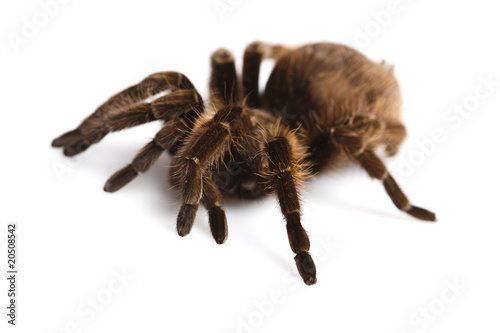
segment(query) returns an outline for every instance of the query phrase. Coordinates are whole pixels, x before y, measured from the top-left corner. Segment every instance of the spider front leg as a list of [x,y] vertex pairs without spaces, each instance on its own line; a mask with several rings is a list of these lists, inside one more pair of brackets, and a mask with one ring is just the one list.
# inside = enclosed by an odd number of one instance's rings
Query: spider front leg
[[166,122],[152,140],[139,151],[131,163],[114,173],[107,181],[104,187],[105,192],[114,192],[120,189],[130,182],[140,173],[146,172],[158,159],[162,152],[167,151],[173,155],[181,147],[192,128],[195,120],[202,111],[193,109],[167,122]]
[[[222,201],[222,197],[211,177],[210,172],[206,172],[203,177],[202,186],[202,196],[201,201],[208,213],[210,230],[213,237],[217,244],[223,244],[226,240],[228,236],[228,227],[225,213],[221,206]],[[182,236],[188,235],[192,228],[199,204],[195,203],[193,204],[184,204],[180,210],[177,221],[177,230],[179,235]]]
[[184,145],[176,156],[170,175],[171,181],[178,190],[183,202],[177,218],[177,231],[180,236],[185,236],[191,231],[203,192],[204,181],[203,176],[211,164],[217,162],[225,152],[229,150],[231,142],[231,122],[236,120],[241,115],[242,111],[241,107],[228,106],[216,112],[213,118],[201,120],[195,127]]
[[[183,74],[175,72],[161,72],[150,75],[138,84],[128,88],[110,98],[88,117],[75,129],[64,134],[53,140],[52,147],[62,147],[65,156],[73,156],[86,150],[89,146],[98,142],[110,132],[116,131],[135,126],[158,119],[163,119],[164,115],[162,105],[175,105],[171,108],[179,107],[179,103],[183,108],[190,105],[184,101],[187,100],[196,105],[201,99],[190,81]],[[169,89],[171,93],[149,103],[145,100],[161,92]],[[155,110],[157,105],[160,110]]]
[[288,132],[283,136],[276,136],[267,141],[265,145],[265,153],[267,156],[269,167],[269,172],[265,174],[269,182],[272,191],[276,193],[280,205],[281,211],[285,218],[289,242],[292,250],[296,254],[295,259],[297,268],[304,281],[308,286],[316,283],[316,270],[314,262],[309,252],[310,244],[307,234],[301,224],[300,217],[300,203],[297,191],[297,184],[300,179],[304,177],[305,167],[299,158],[297,149],[298,141],[293,137],[292,133]]
[[218,244],[223,244],[226,240],[228,236],[228,229],[226,216],[224,211],[221,206],[222,202],[222,196],[215,184],[211,176],[211,172],[207,171],[203,178],[203,191],[202,202],[208,213],[210,229],[213,237]]

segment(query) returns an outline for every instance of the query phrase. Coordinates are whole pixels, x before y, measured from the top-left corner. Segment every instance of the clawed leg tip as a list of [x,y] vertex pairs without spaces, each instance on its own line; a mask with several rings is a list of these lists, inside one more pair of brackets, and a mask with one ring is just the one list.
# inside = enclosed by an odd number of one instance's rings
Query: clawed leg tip
[[77,145],[67,146],[63,149],[63,154],[68,157],[72,157],[83,152],[88,149],[90,145],[86,143],[82,143]]
[[103,188],[104,192],[112,193],[117,191],[122,188],[135,178],[139,173],[134,169],[132,165],[127,165],[127,166],[119,170],[108,179]]
[[108,183],[106,183],[103,188],[104,191],[109,193],[113,193],[114,192],[118,190],[114,188],[113,188],[112,184]]
[[437,222],[437,218],[435,214],[433,212],[427,211],[426,210],[426,214],[424,216],[420,217],[421,220],[429,222]]
[[62,146],[62,144],[60,140],[59,141],[57,137],[56,139],[55,139],[51,142],[51,146],[57,148]]
[[226,217],[224,212],[220,206],[214,206],[209,211],[209,223],[211,232],[213,237],[217,244],[221,245],[225,242],[228,236],[228,230]]
[[178,235],[182,237],[183,237],[187,236],[190,232],[191,230],[191,226],[188,227],[180,229],[178,227],[177,231]]
[[78,153],[75,150],[67,148],[64,148],[63,150],[63,154],[68,157],[72,157],[76,155]]
[[308,252],[303,251],[297,254],[294,259],[295,259],[298,271],[303,280],[306,285],[313,285],[317,282],[316,275],[316,270],[314,262],[312,258]]
[[437,219],[435,215],[431,216],[427,219],[422,219],[423,221],[435,223],[436,221],[437,223]]
[[223,237],[225,238],[217,238],[215,239],[216,243],[220,245],[224,244],[227,239],[227,236]]
[[422,208],[415,206],[411,206],[407,211],[408,214],[423,221],[433,222],[437,222],[436,214],[432,212]]
[[108,193],[113,193],[124,187],[128,182],[120,183],[116,181],[114,181],[108,180],[105,185],[104,184],[103,190]]
[[435,215],[433,214],[431,215],[430,215],[423,217],[416,217],[419,219],[424,222],[429,222],[433,223],[437,222],[437,219]]
[[82,133],[77,129],[70,131],[61,135],[53,140],[51,144],[52,147],[61,147],[69,145],[81,139]]
[[177,232],[179,236],[183,237],[187,236],[190,232],[191,230],[191,226],[187,225],[177,226]]
[[311,277],[307,279],[304,279],[304,283],[307,285],[312,285],[316,284],[317,280],[317,278],[315,277]]
[[187,204],[183,204],[179,212],[177,219],[177,231],[179,236],[183,237],[189,234],[193,226],[196,214],[198,207],[198,205]]

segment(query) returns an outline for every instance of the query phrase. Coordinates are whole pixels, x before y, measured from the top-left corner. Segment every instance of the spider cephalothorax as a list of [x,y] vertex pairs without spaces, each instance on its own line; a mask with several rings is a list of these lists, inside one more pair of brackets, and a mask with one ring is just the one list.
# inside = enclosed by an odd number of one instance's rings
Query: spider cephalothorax
[[[301,224],[300,205],[298,193],[302,180],[315,173],[341,165],[348,160],[355,160],[371,177],[381,180],[390,198],[399,209],[421,220],[435,221],[435,214],[411,204],[374,151],[379,146],[389,155],[395,154],[406,135],[405,126],[400,122],[401,100],[399,88],[391,69],[385,65],[372,62],[358,52],[346,46],[326,43],[312,44],[297,48],[288,48],[256,42],[249,45],[245,51],[242,78],[238,80],[232,55],[225,48],[213,53],[209,101],[205,103],[190,81],[182,74],[175,72],[163,72],[152,74],[139,83],[111,97],[75,129],[55,139],[51,145],[64,148],[64,154],[68,156],[76,155],[102,139],[106,134],[155,120],[163,121],[163,126],[153,139],[138,153],[130,164],[113,174],[104,186],[104,191],[113,192],[121,188],[152,165],[163,151],[167,151],[173,156],[169,179],[178,191],[182,203],[177,220],[177,232],[183,237],[190,232],[200,203],[207,209],[211,233],[218,244],[224,243],[228,234],[226,217],[221,205],[224,197],[234,196],[256,198],[268,194],[275,194],[286,221],[286,228],[299,273],[306,284],[315,284],[317,271],[309,252],[309,239]],[[275,66],[267,83],[264,94],[260,97],[258,84],[260,64],[266,58],[275,58]]]

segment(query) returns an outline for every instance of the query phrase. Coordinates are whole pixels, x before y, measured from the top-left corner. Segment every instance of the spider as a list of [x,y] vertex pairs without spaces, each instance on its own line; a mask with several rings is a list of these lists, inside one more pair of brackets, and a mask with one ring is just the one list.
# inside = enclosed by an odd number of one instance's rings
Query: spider
[[[323,171],[337,168],[349,160],[356,161],[371,177],[381,181],[387,193],[397,208],[421,220],[436,221],[435,214],[411,204],[374,150],[380,149],[388,155],[394,155],[407,133],[400,119],[402,106],[400,89],[391,68],[384,63],[373,62],[357,51],[345,45],[330,43],[316,43],[294,48],[255,42],[246,47],[241,78],[237,75],[232,54],[226,49],[219,49],[211,55],[210,97],[206,103],[187,77],[181,73],[169,71],[152,74],[136,85],[130,87],[111,97],[77,127],[53,140],[52,147],[62,147],[65,156],[74,156],[96,143],[109,133],[156,120],[163,121],[162,127],[152,140],[143,147],[129,164],[112,175],[103,187],[106,192],[116,192],[140,174],[146,172],[165,150],[173,156],[168,178],[178,192],[182,204],[177,217],[177,231],[180,236],[187,236],[192,228],[200,203],[206,208],[211,232],[217,244],[223,244],[229,235],[225,213],[221,205],[224,197],[258,198],[270,194],[276,196],[285,221],[289,241],[299,274],[308,286],[317,282],[315,264],[309,252],[310,244],[308,236],[301,223],[299,189],[304,179]],[[267,58],[274,59],[275,63],[263,93],[259,95],[259,74],[261,62]],[[228,170],[231,177],[222,181],[217,175]]]

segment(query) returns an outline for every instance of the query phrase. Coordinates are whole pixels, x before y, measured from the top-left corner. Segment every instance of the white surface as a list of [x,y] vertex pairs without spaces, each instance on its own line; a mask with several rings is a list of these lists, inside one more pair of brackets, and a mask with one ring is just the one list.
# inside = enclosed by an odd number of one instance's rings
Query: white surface
[[[297,332],[491,332],[499,330],[500,295],[498,262],[500,221],[498,212],[499,162],[498,158],[499,86],[466,118],[444,118],[448,109],[474,95],[482,77],[499,81],[498,12],[488,0],[471,2],[401,1],[399,12],[364,46],[356,38],[358,29],[370,28],[375,17],[369,13],[390,7],[390,1],[308,2],[220,1],[235,4],[221,20],[211,1],[68,1],[16,53],[7,33],[21,34],[24,16],[30,20],[42,9],[36,0],[1,3],[2,51],[0,86],[2,92],[1,151],[1,268],[5,271],[5,223],[19,223],[19,292],[18,327],[8,326],[2,309],[0,331],[17,332]],[[50,148],[51,139],[74,127],[110,95],[141,80],[152,71],[173,70],[185,73],[206,97],[209,72],[209,55],[220,46],[232,49],[240,67],[244,46],[255,39],[292,45],[325,40],[356,46],[372,59],[392,62],[403,91],[409,137],[397,157],[386,161],[413,203],[437,212],[438,224],[423,223],[404,215],[393,206],[379,182],[370,180],[357,166],[312,179],[303,196],[303,223],[310,236],[318,273],[318,284],[309,288],[299,280],[278,206],[272,197],[259,202],[226,204],[230,235],[225,245],[218,246],[210,235],[205,211],[201,208],[191,234],[183,239],[174,232],[178,202],[164,181],[169,158],[165,156],[147,173],[114,195],[101,191],[108,176],[131,160],[137,150],[155,134],[158,123],[112,134],[79,158],[65,158],[60,150]],[[400,173],[404,159],[417,158],[418,142],[427,139],[440,127],[446,138],[406,177]],[[94,296],[106,301],[106,295],[113,297],[97,312],[85,303]],[[134,278],[122,289],[113,276],[123,269]],[[6,280],[0,279],[0,304],[6,304]],[[68,169],[60,181],[52,166],[64,164]],[[424,319],[417,311],[430,306],[437,315]],[[467,288],[455,294],[447,286],[455,282]]]

